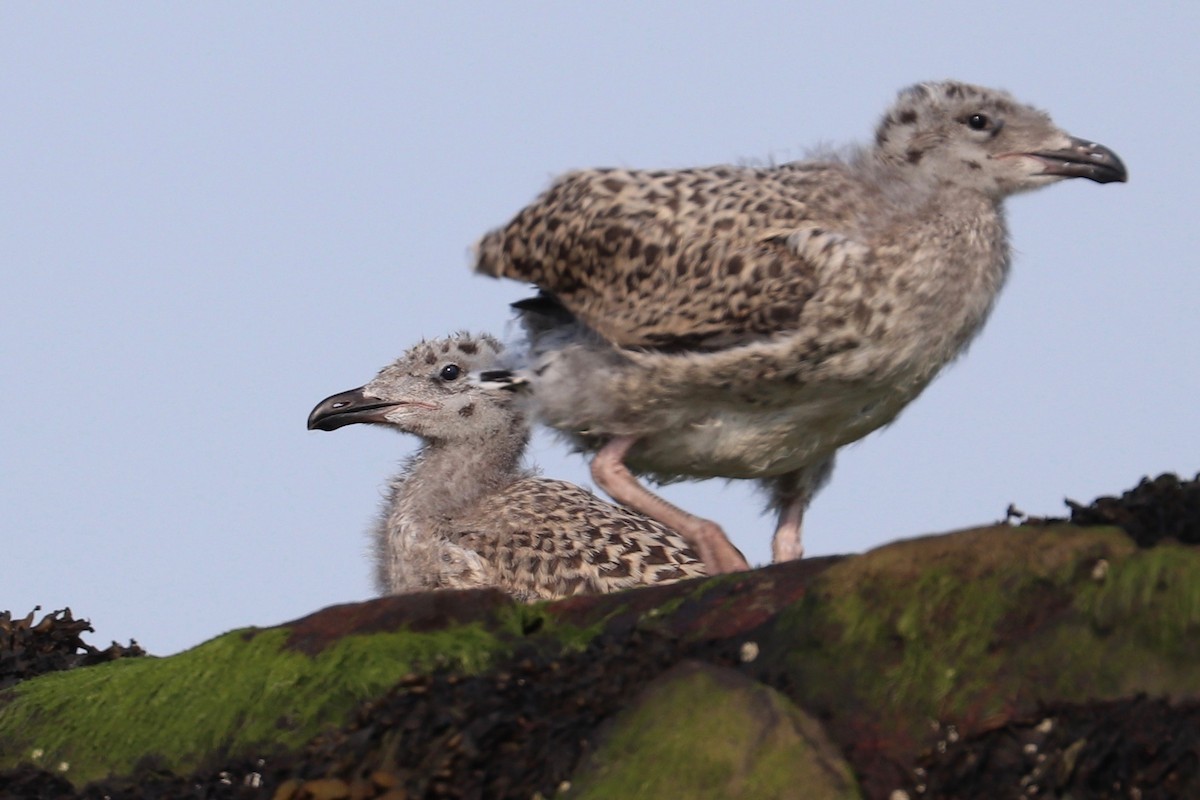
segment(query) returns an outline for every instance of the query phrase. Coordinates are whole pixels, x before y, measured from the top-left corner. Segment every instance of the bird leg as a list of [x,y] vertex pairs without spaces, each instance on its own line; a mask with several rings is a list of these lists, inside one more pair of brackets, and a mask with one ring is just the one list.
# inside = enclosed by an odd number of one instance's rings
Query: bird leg
[[803,557],[804,549],[802,541],[802,525],[803,515],[809,500],[804,497],[795,497],[780,512],[776,530],[772,543],[772,557],[773,563],[791,560],[797,560]]
[[591,473],[596,483],[618,502],[673,529],[692,545],[705,564],[710,575],[749,570],[749,565],[739,550],[733,546],[720,526],[709,520],[690,514],[645,488],[625,465],[624,459],[637,440],[635,436],[620,436],[612,439],[599,450],[591,462]]
[[802,526],[804,514],[814,495],[829,480],[834,464],[834,457],[830,456],[799,470],[775,477],[768,482],[773,500],[772,505],[779,510],[778,522],[772,544],[773,563],[803,558]]

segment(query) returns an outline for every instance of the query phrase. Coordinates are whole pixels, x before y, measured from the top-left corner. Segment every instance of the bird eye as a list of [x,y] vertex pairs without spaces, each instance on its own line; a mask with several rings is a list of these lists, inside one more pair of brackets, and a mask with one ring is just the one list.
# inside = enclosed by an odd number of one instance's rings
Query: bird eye
[[981,131],[987,129],[990,125],[990,120],[986,115],[977,113],[972,115],[967,119],[967,123],[970,128],[974,130]]
[[443,381],[452,381],[458,378],[461,374],[461,370],[459,366],[455,364],[448,364],[441,369],[439,376]]

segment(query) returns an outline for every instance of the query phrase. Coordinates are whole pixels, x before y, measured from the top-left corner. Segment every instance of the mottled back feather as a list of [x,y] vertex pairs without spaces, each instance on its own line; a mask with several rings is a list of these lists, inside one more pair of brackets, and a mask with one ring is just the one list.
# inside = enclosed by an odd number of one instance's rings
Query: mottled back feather
[[829,188],[841,183],[841,165],[790,165],[773,169],[723,167],[674,171],[599,170],[569,173],[504,228],[483,238],[477,249],[479,272],[528,281],[555,295],[564,306],[608,340],[620,345],[666,348],[723,346],[748,336],[767,335],[792,325],[818,285],[817,267],[790,251],[785,237],[811,222],[813,205],[824,205],[827,223],[849,230],[853,220],[844,200],[854,187],[845,184],[843,192]]

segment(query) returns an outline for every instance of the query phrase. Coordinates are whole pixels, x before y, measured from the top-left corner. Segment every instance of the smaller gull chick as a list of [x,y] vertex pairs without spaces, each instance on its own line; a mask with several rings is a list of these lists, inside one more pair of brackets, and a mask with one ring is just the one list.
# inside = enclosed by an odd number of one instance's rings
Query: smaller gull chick
[[[757,480],[779,515],[773,547],[775,561],[800,558],[802,513],[830,473],[838,449],[891,422],[980,331],[1009,272],[1010,250],[1002,205],[1007,197],[1078,177],[1102,183],[1126,181],[1126,168],[1111,149],[1064,132],[1044,113],[999,90],[943,80],[905,88],[877,125],[873,144],[838,155],[765,167],[721,166],[674,170],[592,169],[566,174],[504,226],[484,236],[475,249],[477,272],[534,284],[540,295],[517,304],[530,339],[528,368],[484,375],[484,381],[531,387],[539,419],[568,435],[581,450],[595,451],[591,474],[610,496],[680,532],[699,552],[712,573],[748,568],[718,525],[679,509],[640,484],[634,473],[665,479],[723,477]],[[1101,225],[1069,235],[1104,235]]]
[[703,564],[678,534],[650,519],[608,503],[571,483],[538,477],[521,465],[530,430],[512,392],[468,380],[469,374],[495,364],[503,348],[492,336],[460,334],[417,344],[361,388],[334,395],[320,402],[309,415],[308,429],[334,430],[354,423],[378,423],[422,438],[422,446],[395,478],[375,531],[376,585],[382,595],[445,588],[496,587],[523,601],[599,593],[705,575]]

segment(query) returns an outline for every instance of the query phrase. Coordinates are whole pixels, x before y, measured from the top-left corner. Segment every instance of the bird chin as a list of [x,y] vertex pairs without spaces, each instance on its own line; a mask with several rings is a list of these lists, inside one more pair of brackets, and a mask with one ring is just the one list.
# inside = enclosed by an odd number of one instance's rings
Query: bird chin
[[1044,177],[1056,180],[1070,178],[1086,178],[1098,183],[1121,182],[1126,181],[1124,175],[1111,167],[1101,164],[1095,164],[1057,159],[1037,154],[1030,154],[1030,157],[1040,162],[1043,166],[1042,172],[1034,177]]
[[1083,177],[1098,183],[1123,182],[1128,181],[1128,173],[1123,163],[1116,153],[1100,144],[1073,137],[1068,148],[1022,154],[1038,161],[1042,164],[1043,174],[1068,178]]
[[1010,185],[1002,187],[1002,197],[1013,195],[1035,190],[1065,180],[1067,176],[1042,171],[1028,173]]
[[331,431],[354,424],[391,424],[386,415],[394,410],[395,406],[389,405],[383,407],[345,411],[321,417],[310,422],[310,429],[317,429],[325,431]]

